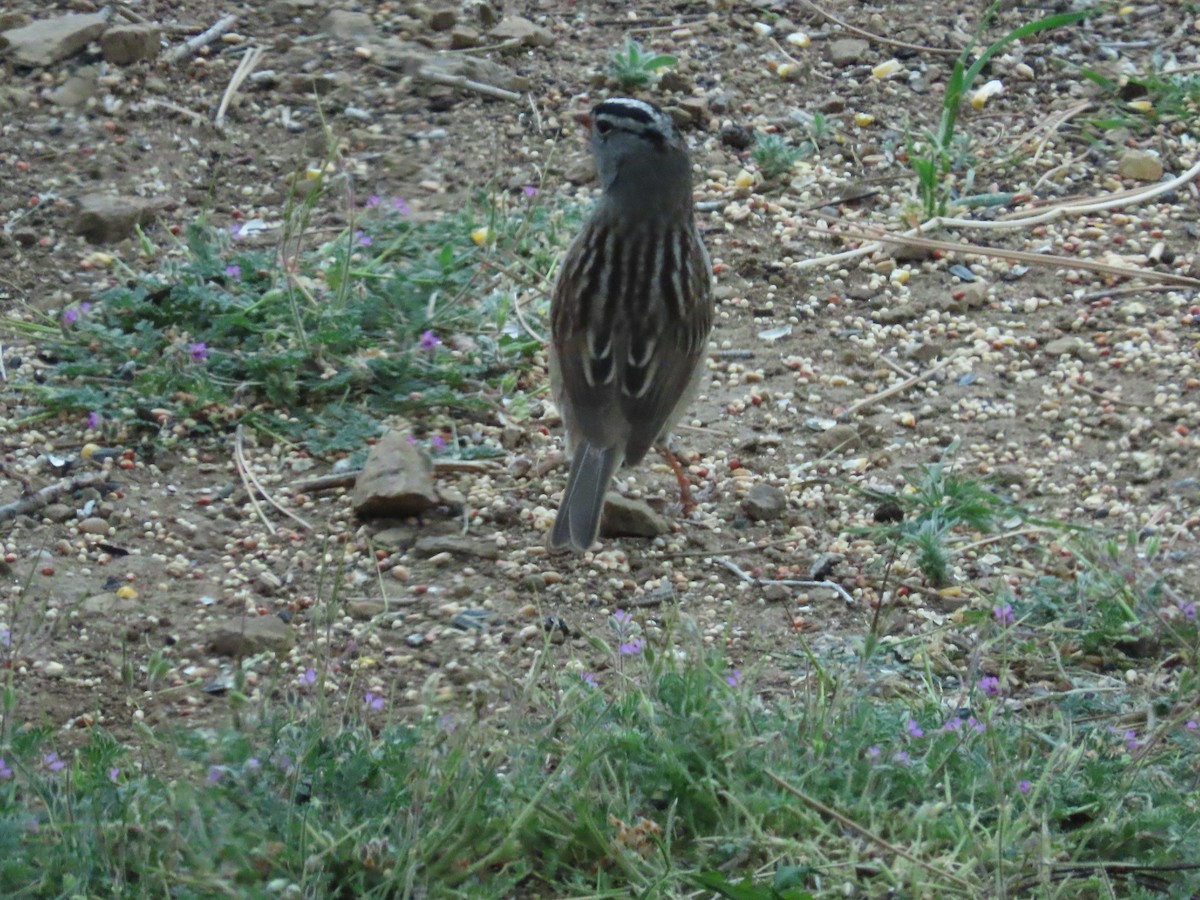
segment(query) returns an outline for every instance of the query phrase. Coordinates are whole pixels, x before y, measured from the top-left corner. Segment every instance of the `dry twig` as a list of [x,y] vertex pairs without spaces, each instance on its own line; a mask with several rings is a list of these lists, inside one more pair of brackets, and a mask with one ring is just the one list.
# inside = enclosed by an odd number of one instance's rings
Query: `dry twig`
[[102,484],[108,479],[109,472],[91,472],[65,479],[55,484],[50,485],[10,503],[0,506],[0,522],[38,510],[54,502],[63,495]]
[[174,64],[191,55],[200,49],[215,41],[232,28],[237,20],[237,15],[230,14],[222,18],[207,30],[187,41],[183,44],[168,51],[162,58],[169,64]]
[[230,104],[240,87],[258,65],[265,51],[260,47],[251,47],[246,51],[233,74],[221,100],[213,124],[219,129],[223,129],[225,115]]

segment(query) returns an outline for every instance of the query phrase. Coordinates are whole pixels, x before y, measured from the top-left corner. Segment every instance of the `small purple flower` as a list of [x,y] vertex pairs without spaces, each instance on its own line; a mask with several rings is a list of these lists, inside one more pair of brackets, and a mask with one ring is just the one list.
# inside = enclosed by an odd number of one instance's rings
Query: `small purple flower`
[[427,351],[432,350],[442,343],[440,339],[430,330],[426,330],[421,336],[419,343],[420,348]]
[[957,716],[946,722],[943,727],[945,731],[953,733],[958,733],[964,724],[962,719]]
[[0,632],[0,646],[6,647],[11,646],[11,629],[2,629]]
[[627,642],[623,643],[619,646],[619,653],[626,655],[631,655],[640,653],[644,647],[644,642],[639,638],[635,638]]
[[236,240],[239,240],[245,237],[245,233],[243,229],[243,224],[235,223],[229,226],[229,232],[232,238]]
[[314,668],[308,667],[302,675],[300,675],[298,681],[303,686],[311,686],[315,684],[317,680],[317,674]]
[[223,774],[221,768],[215,765],[209,767],[206,779],[209,784],[217,784],[221,779]]
[[914,738],[920,738],[924,736],[924,733],[916,720],[911,718],[906,722],[905,729],[909,735]]
[[983,733],[986,729],[986,725],[974,716],[970,716],[967,722],[967,725],[978,733]]
[[1197,606],[1195,602],[1185,602],[1181,601],[1179,604],[1179,608],[1186,619],[1190,621],[1196,621],[1197,615]]
[[1011,604],[1005,604],[994,607],[993,614],[997,622],[1004,627],[1008,627],[1013,625],[1015,621],[1015,616]]
[[366,691],[364,702],[369,709],[376,711],[383,710],[385,703],[384,698],[370,691]]
[[741,683],[742,677],[740,670],[733,670],[733,671],[725,675],[724,679],[727,684],[732,687],[736,687]]
[[1018,784],[1018,790],[1023,795],[1028,795],[1032,789],[1032,785],[1030,781],[1023,778]]
[[598,682],[594,673],[589,672],[587,673],[582,673],[580,677],[586,685],[594,689],[598,688]]
[[411,213],[411,209],[408,203],[402,198],[397,197],[393,202],[393,207],[400,215],[405,216],[409,215]]
[[65,765],[56,752],[51,752],[44,755],[43,760],[44,764],[53,772],[57,772],[63,769]]
[[83,301],[80,305],[81,314],[86,315],[90,313],[92,308],[92,304],[87,301]]
[[907,765],[909,761],[909,754],[906,752],[901,750],[896,752],[893,758],[894,762],[902,766]]
[[623,610],[619,609],[613,613],[613,619],[620,625],[626,625],[632,622],[632,618],[631,614]]
[[357,243],[363,246],[370,246],[373,242],[373,238],[361,230],[355,231],[355,238]]
[[1197,722],[1197,720],[1188,720],[1185,724],[1185,728],[1189,731],[1195,732],[1200,730],[1200,723]]
[[1124,734],[1124,739],[1127,749],[1131,752],[1135,752],[1142,746],[1137,734],[1136,730],[1129,729]]
[[442,730],[448,733],[452,733],[458,728],[456,718],[451,714],[445,714],[439,718],[438,723]]
[[531,198],[535,196],[539,193],[539,188],[531,184],[523,187],[523,193],[527,198]]
[[998,677],[989,675],[983,677],[978,684],[983,693],[989,696],[997,696],[1000,692],[1000,683]]
[[241,280],[242,276],[242,271],[240,265],[232,264],[225,267],[225,275],[235,280]]
[[866,752],[867,759],[875,760],[879,758],[881,754],[881,748],[873,744]]
[[259,770],[261,767],[261,763],[257,757],[251,757],[246,761],[245,766],[247,770]]
[[188,345],[188,349],[191,359],[194,363],[202,363],[208,360],[209,354],[208,348],[204,342],[196,342]]
[[120,770],[116,767],[111,767],[108,772],[108,777],[110,781],[115,784],[119,781]]
[[440,435],[435,434],[431,438],[431,445],[438,450],[443,450],[447,445],[445,439]]
[[87,430],[98,430],[103,420],[101,414],[95,410],[88,413],[87,422]]
[[4,780],[11,779],[13,775],[11,768],[7,764],[4,758],[0,756],[0,780]]
[[380,196],[376,194],[371,194],[366,201],[366,206],[370,208],[378,207],[382,201]]
[[69,326],[73,325],[79,320],[79,311],[73,307],[65,310],[62,315],[63,323]]

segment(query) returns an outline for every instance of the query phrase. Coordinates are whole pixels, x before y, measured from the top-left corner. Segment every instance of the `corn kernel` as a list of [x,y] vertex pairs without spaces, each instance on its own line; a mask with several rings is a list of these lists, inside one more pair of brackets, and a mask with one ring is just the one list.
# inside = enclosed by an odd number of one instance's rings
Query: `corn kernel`
[[899,74],[905,70],[903,66],[897,59],[893,58],[875,66],[872,70],[872,76],[877,79],[883,80]]
[[797,65],[789,63],[779,65],[776,69],[776,74],[781,78],[785,80],[789,80],[793,79],[799,75],[801,68]]
[[875,119],[874,115],[866,113],[856,113],[854,116],[854,121],[857,126],[862,127],[867,127],[874,123]]
[[890,276],[890,281],[894,283],[894,284],[903,285],[907,283],[911,276],[911,272],[907,269],[895,269]]
[[496,236],[494,230],[489,227],[485,226],[476,229],[470,233],[471,239],[478,247],[493,242]]
[[1129,108],[1139,112],[1150,112],[1153,108],[1153,104],[1151,101],[1142,99],[1130,101],[1128,103]]
[[735,178],[734,185],[737,190],[745,190],[751,188],[754,184],[754,176],[749,171],[742,169]]
[[767,37],[771,35],[773,31],[773,27],[767,23],[761,22],[754,22],[752,28],[759,37]]
[[133,600],[137,598],[138,594],[136,590],[130,586],[126,585],[119,588],[116,592],[117,597],[122,600]]
[[801,32],[792,32],[785,39],[788,43],[801,48],[806,48],[810,46],[811,40],[808,34]]
[[979,110],[983,108],[991,97],[995,96],[1003,92],[1004,88],[1003,84],[998,80],[991,80],[975,91],[970,98],[971,105],[974,109]]

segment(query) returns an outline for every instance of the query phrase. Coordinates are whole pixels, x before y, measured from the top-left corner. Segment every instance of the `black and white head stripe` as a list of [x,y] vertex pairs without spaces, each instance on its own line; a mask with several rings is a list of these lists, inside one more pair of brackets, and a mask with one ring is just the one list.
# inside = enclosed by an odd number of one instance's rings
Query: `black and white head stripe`
[[674,126],[671,117],[651,103],[631,98],[615,98],[603,102],[594,107],[591,114],[593,125],[602,135],[610,128],[616,128],[637,133],[656,134],[666,137],[674,134]]

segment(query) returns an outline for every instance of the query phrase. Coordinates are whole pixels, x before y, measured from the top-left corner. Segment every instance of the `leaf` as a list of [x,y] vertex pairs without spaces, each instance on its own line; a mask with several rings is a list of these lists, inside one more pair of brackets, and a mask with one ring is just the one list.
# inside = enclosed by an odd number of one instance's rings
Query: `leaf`
[[671,55],[661,54],[643,60],[641,64],[642,68],[653,71],[658,69],[675,65],[678,61],[677,57]]

